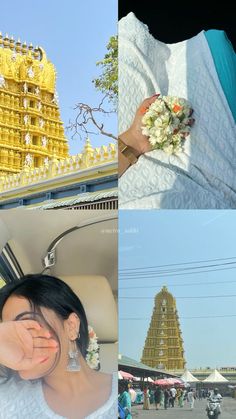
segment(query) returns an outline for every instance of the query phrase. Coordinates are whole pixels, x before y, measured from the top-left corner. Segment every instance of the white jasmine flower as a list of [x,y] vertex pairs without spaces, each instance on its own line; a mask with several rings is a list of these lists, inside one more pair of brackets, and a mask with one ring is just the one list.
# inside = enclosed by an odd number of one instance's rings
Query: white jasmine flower
[[189,102],[183,98],[179,98],[174,96],[159,96],[149,107],[143,116],[142,121],[142,134],[149,137],[149,141],[153,149],[161,149],[170,154],[177,154],[183,152],[183,144],[190,131],[193,119],[190,117],[192,110]]
[[99,365],[99,346],[97,341],[97,337],[92,327],[90,326],[88,326],[89,338],[89,343],[87,351],[86,360],[86,361],[90,368],[95,369],[97,369]]

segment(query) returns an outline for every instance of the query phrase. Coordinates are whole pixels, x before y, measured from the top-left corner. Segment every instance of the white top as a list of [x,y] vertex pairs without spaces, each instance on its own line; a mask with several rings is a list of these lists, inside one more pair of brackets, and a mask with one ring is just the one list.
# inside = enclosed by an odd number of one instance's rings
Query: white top
[[214,394],[214,392],[213,392],[210,397],[209,399],[211,402],[220,403],[222,401],[222,397],[221,394],[217,393],[219,394]]
[[191,130],[191,134],[186,140],[183,153],[178,156],[169,156],[161,150],[155,150],[141,156],[136,164],[129,168],[119,179],[119,208],[123,209],[140,208],[182,208],[189,209],[200,208],[236,208],[236,126],[217,75],[210,49],[203,31],[191,39],[173,44],[166,44],[155,39],[149,32],[148,27],[138,20],[132,12],[120,21],[119,26],[119,133],[123,132],[130,126],[139,105],[144,99],[157,93],[185,98],[189,100],[194,110],[195,123]]
[[191,402],[194,400],[194,395],[192,391],[190,391],[189,393],[188,391],[187,398],[190,403]]
[[[43,393],[42,382],[38,381],[34,383],[27,381],[17,381],[14,379],[10,379],[9,381],[0,385],[0,419],[67,419],[55,413],[54,413],[47,404]],[[113,373],[111,394],[105,404],[85,418],[83,419],[113,419],[117,417],[117,375]]]
[[174,387],[170,389],[170,390],[172,397],[175,397],[177,392],[177,391]]

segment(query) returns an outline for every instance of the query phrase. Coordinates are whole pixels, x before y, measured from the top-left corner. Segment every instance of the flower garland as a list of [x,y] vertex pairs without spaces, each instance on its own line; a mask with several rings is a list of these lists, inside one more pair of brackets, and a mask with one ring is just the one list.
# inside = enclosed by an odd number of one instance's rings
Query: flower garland
[[99,350],[98,339],[96,334],[91,326],[88,326],[89,339],[89,343],[87,351],[86,360],[86,361],[90,368],[97,370],[100,368],[99,355]]
[[142,118],[142,134],[149,137],[149,141],[153,148],[154,149],[160,149],[169,154],[177,154],[183,151],[183,145],[187,136],[189,135],[191,127],[195,121],[191,116],[193,112],[189,102],[185,99],[172,96],[162,96],[158,95],[158,98],[146,109],[143,117]]

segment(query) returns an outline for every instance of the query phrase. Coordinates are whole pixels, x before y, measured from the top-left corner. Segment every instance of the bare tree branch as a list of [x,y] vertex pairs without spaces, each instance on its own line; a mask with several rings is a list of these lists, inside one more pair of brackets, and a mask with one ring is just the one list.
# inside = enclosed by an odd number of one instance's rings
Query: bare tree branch
[[[117,141],[117,137],[112,133],[106,131],[104,127],[104,123],[98,121],[98,116],[103,115],[109,115],[117,112],[114,109],[110,110],[104,110],[104,103],[108,97],[107,93],[102,99],[98,106],[99,107],[92,107],[85,103],[81,102],[76,105],[74,109],[78,111],[77,115],[74,122],[69,122],[67,129],[73,132],[72,137],[73,138],[78,135],[82,138],[81,132],[88,136],[88,134],[94,134],[96,135],[101,134]],[[89,127],[92,126],[96,127],[96,131],[91,131]]]

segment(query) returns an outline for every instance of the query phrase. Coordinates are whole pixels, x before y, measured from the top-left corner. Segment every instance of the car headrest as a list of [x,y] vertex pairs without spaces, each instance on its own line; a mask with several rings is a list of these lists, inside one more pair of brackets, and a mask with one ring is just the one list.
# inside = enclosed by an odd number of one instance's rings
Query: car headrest
[[61,279],[68,284],[80,299],[84,307],[88,320],[89,325],[93,327],[99,341],[112,343],[118,341],[118,326],[117,309],[112,290],[107,279],[103,276],[85,275],[79,276],[60,276]]

